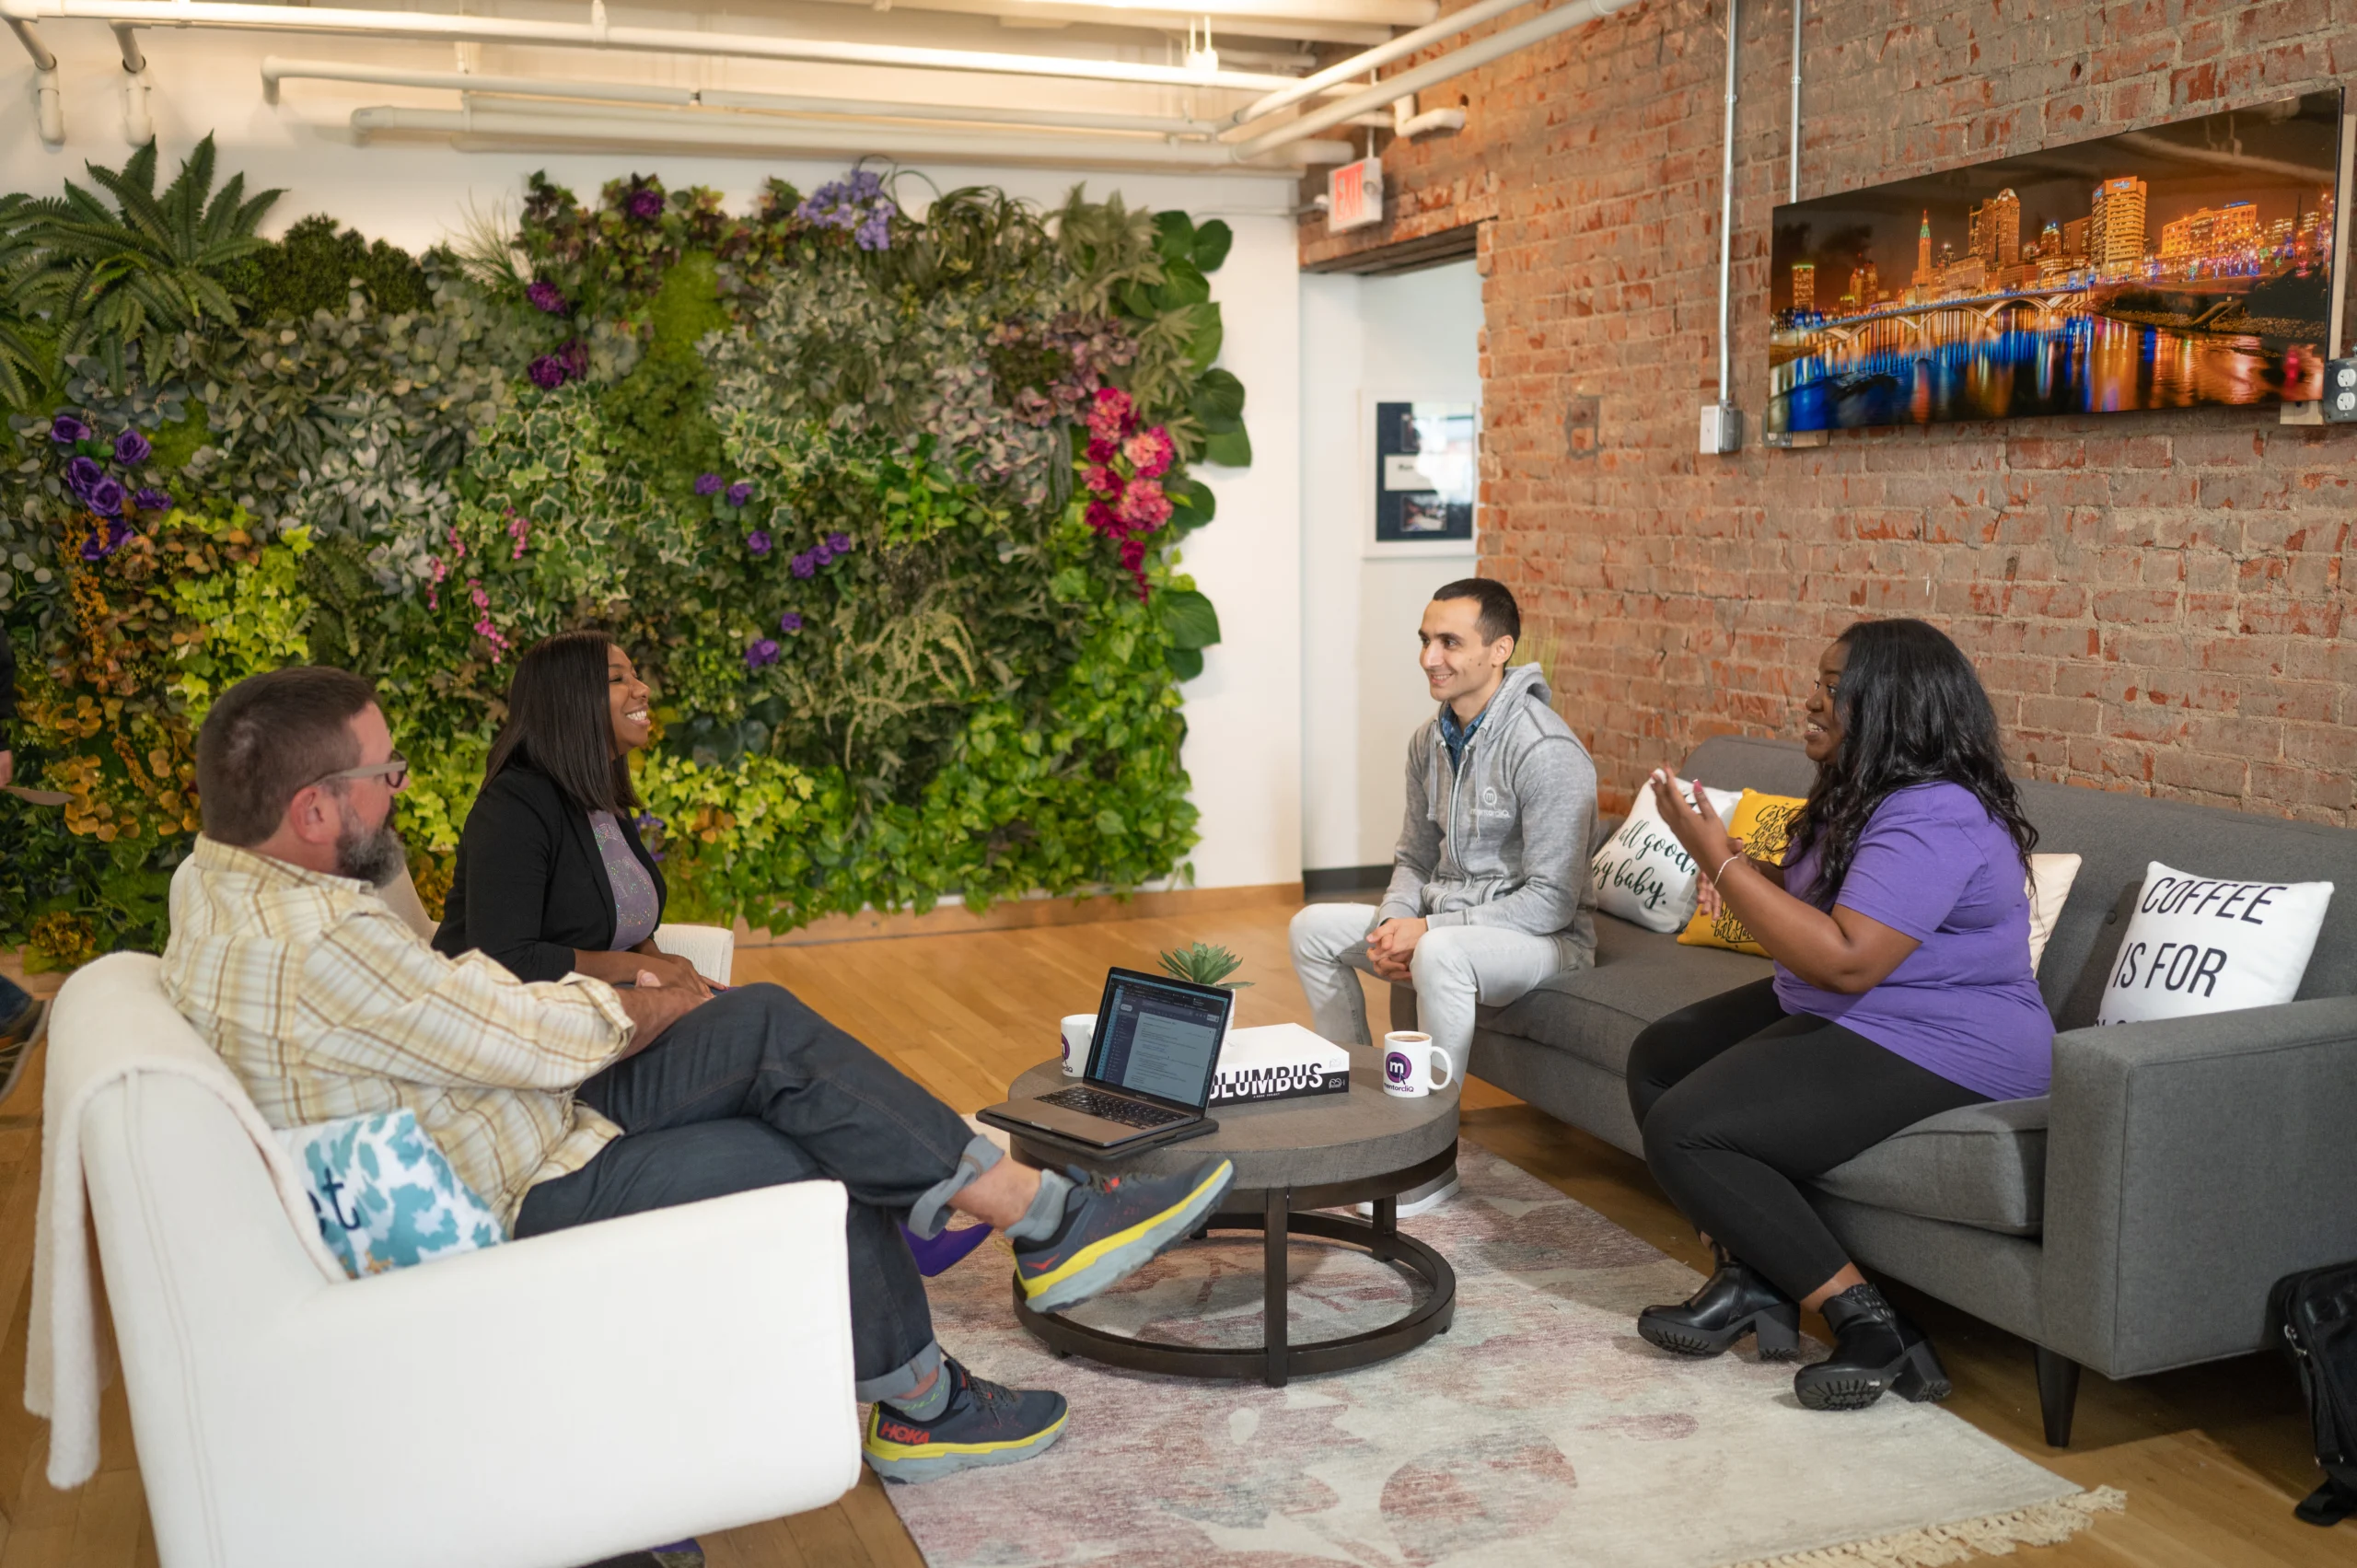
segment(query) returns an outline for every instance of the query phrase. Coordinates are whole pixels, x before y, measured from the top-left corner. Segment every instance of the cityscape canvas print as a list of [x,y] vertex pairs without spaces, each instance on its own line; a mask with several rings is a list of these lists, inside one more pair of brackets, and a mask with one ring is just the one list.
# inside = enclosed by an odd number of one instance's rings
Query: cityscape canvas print
[[1771,251],[1771,377],[1763,431],[1772,444],[1814,431],[2034,415],[2314,401],[2321,396],[2332,296],[2342,95],[2334,89],[1776,208]]

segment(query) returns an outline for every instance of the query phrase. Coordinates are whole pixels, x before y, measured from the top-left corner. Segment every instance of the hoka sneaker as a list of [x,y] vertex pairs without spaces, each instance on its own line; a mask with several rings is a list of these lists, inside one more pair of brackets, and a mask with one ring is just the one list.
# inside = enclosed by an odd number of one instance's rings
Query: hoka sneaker
[[1091,1179],[1075,1167],[1069,1173],[1074,1183],[1056,1234],[1043,1240],[1014,1241],[1016,1272],[1027,1305],[1039,1313],[1061,1311],[1093,1297],[1139,1268],[1169,1245],[1186,1237],[1214,1211],[1233,1182],[1232,1161],[1214,1158],[1185,1175],[1160,1178],[1105,1177]]
[[886,1481],[914,1482],[935,1480],[970,1468],[1018,1462],[1042,1452],[1060,1437],[1067,1420],[1067,1402],[1062,1395],[1047,1390],[1016,1390],[971,1376],[955,1358],[944,1357],[941,1376],[954,1379],[948,1408],[930,1422],[919,1422],[882,1400],[872,1406],[864,1444],[865,1462]]

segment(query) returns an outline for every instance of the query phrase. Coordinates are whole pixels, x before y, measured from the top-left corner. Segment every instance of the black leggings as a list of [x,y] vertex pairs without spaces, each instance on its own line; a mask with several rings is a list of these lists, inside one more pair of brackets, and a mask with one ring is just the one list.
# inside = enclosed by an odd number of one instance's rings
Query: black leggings
[[1642,1031],[1631,1048],[1626,1086],[1652,1173],[1675,1203],[1696,1226],[1797,1301],[1819,1288],[1849,1262],[1847,1255],[1796,1185],[1845,1162],[1903,1128],[1934,1114],[1988,1099],[1838,1025],[1806,1014],[1786,1014],[1765,979],[1669,1014]]

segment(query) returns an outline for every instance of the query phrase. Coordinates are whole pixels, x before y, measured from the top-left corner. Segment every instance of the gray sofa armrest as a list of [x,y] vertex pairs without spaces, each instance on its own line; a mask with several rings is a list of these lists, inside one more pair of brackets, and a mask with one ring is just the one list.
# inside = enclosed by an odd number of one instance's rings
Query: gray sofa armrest
[[2264,1305],[2270,1286],[2285,1272],[2357,1256],[2357,999],[2344,996],[2182,1019],[2070,1030],[2055,1039],[2040,1297],[2047,1345],[2110,1376],[2126,1376],[2255,1350],[2264,1342]]

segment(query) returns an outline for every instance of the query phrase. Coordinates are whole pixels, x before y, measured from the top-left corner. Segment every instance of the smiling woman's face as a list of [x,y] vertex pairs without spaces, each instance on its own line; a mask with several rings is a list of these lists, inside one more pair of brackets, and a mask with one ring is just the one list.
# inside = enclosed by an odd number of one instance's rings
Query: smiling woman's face
[[608,647],[609,706],[616,756],[623,755],[646,744],[651,729],[649,708],[650,689],[639,679],[627,655],[618,646]]
[[1824,763],[1838,753],[1844,730],[1838,702],[1839,681],[1846,664],[1848,644],[1838,641],[1830,645],[1821,656],[1816,682],[1805,705],[1804,739],[1805,752],[1814,763]]

